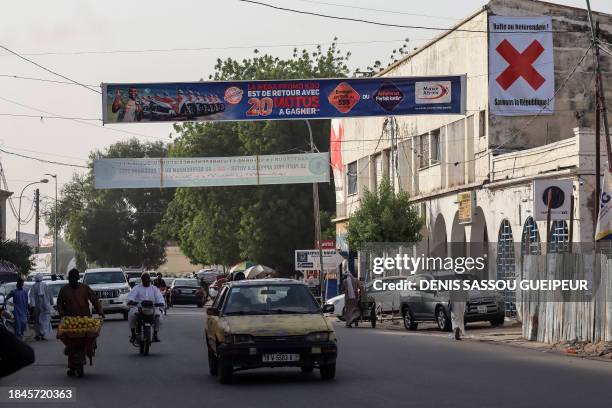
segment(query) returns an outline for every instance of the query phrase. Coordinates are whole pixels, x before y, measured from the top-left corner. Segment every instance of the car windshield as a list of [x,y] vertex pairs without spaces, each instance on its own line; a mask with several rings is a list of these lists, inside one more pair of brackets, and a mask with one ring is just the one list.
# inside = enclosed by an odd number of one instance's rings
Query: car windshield
[[90,272],[86,273],[82,281],[87,284],[100,284],[121,283],[125,283],[126,279],[124,273],[119,271],[114,272]]
[[225,302],[224,313],[226,315],[278,314],[308,314],[319,313],[319,306],[306,286],[295,284],[290,285],[248,286],[235,286],[231,288],[227,301]]
[[65,286],[66,284],[67,283],[62,283],[60,284],[47,284],[50,293],[52,297],[57,297],[61,288]]
[[199,286],[199,282],[197,280],[193,279],[176,279],[173,284],[174,284],[175,288],[177,286],[182,286],[197,287]]

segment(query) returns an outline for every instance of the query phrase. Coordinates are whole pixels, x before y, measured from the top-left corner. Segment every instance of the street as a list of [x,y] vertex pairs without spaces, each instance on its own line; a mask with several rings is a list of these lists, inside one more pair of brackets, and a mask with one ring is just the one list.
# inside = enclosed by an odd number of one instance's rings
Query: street
[[[99,342],[98,352],[92,367],[87,366],[85,379],[67,378],[61,343],[57,340],[32,343],[37,355],[37,362],[18,373],[1,380],[0,387],[76,387],[76,407],[151,406],[199,407],[208,406],[267,407],[278,403],[295,407],[329,406],[344,407],[376,406],[453,407],[594,407],[607,406],[612,399],[612,364],[545,353],[525,349],[467,341],[455,342],[445,336],[433,336],[425,332],[390,331],[365,327],[348,329],[336,323],[339,347],[338,371],[335,382],[322,382],[317,371],[311,374],[303,374],[297,369],[269,369],[237,372],[234,385],[220,385],[215,377],[209,375],[203,338],[204,310],[190,307],[171,308],[160,333],[162,342],[154,344],[150,356],[141,358],[136,349],[128,343],[128,323],[114,316],[106,319]],[[42,405],[22,403],[21,407]],[[62,404],[44,404],[51,407]]]

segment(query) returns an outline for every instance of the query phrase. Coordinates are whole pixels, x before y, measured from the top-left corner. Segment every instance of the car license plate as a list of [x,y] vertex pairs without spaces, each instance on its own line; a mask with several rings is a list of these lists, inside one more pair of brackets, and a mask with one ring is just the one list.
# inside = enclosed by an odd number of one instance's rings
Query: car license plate
[[477,307],[477,312],[481,314],[486,314],[488,310],[486,305],[480,305],[478,306]]
[[282,354],[278,353],[276,354],[264,354],[262,357],[262,361],[265,362],[295,362],[299,361],[299,354]]

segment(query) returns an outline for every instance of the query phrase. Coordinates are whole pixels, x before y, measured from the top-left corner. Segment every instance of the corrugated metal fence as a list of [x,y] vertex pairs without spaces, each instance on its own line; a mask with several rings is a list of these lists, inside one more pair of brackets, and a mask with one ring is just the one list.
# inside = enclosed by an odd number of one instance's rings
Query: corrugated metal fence
[[517,288],[517,305],[523,321],[523,335],[526,339],[550,343],[575,340],[594,342],[605,341],[612,341],[612,260],[601,254],[571,253],[556,253],[545,255],[524,255],[519,279],[528,280],[568,279],[570,280],[587,279],[589,289],[586,293],[582,291],[548,292],[524,291]]

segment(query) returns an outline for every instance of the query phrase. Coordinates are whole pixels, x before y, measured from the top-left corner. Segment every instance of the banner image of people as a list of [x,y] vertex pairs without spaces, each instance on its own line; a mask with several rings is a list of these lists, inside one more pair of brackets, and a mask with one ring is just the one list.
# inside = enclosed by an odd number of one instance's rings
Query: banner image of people
[[198,82],[190,83],[122,84],[103,84],[103,123],[127,123],[132,122],[179,121],[266,120],[332,118],[363,116],[410,115],[421,114],[463,114],[465,109],[465,76],[446,76],[442,77],[407,77],[297,80],[275,81]]

